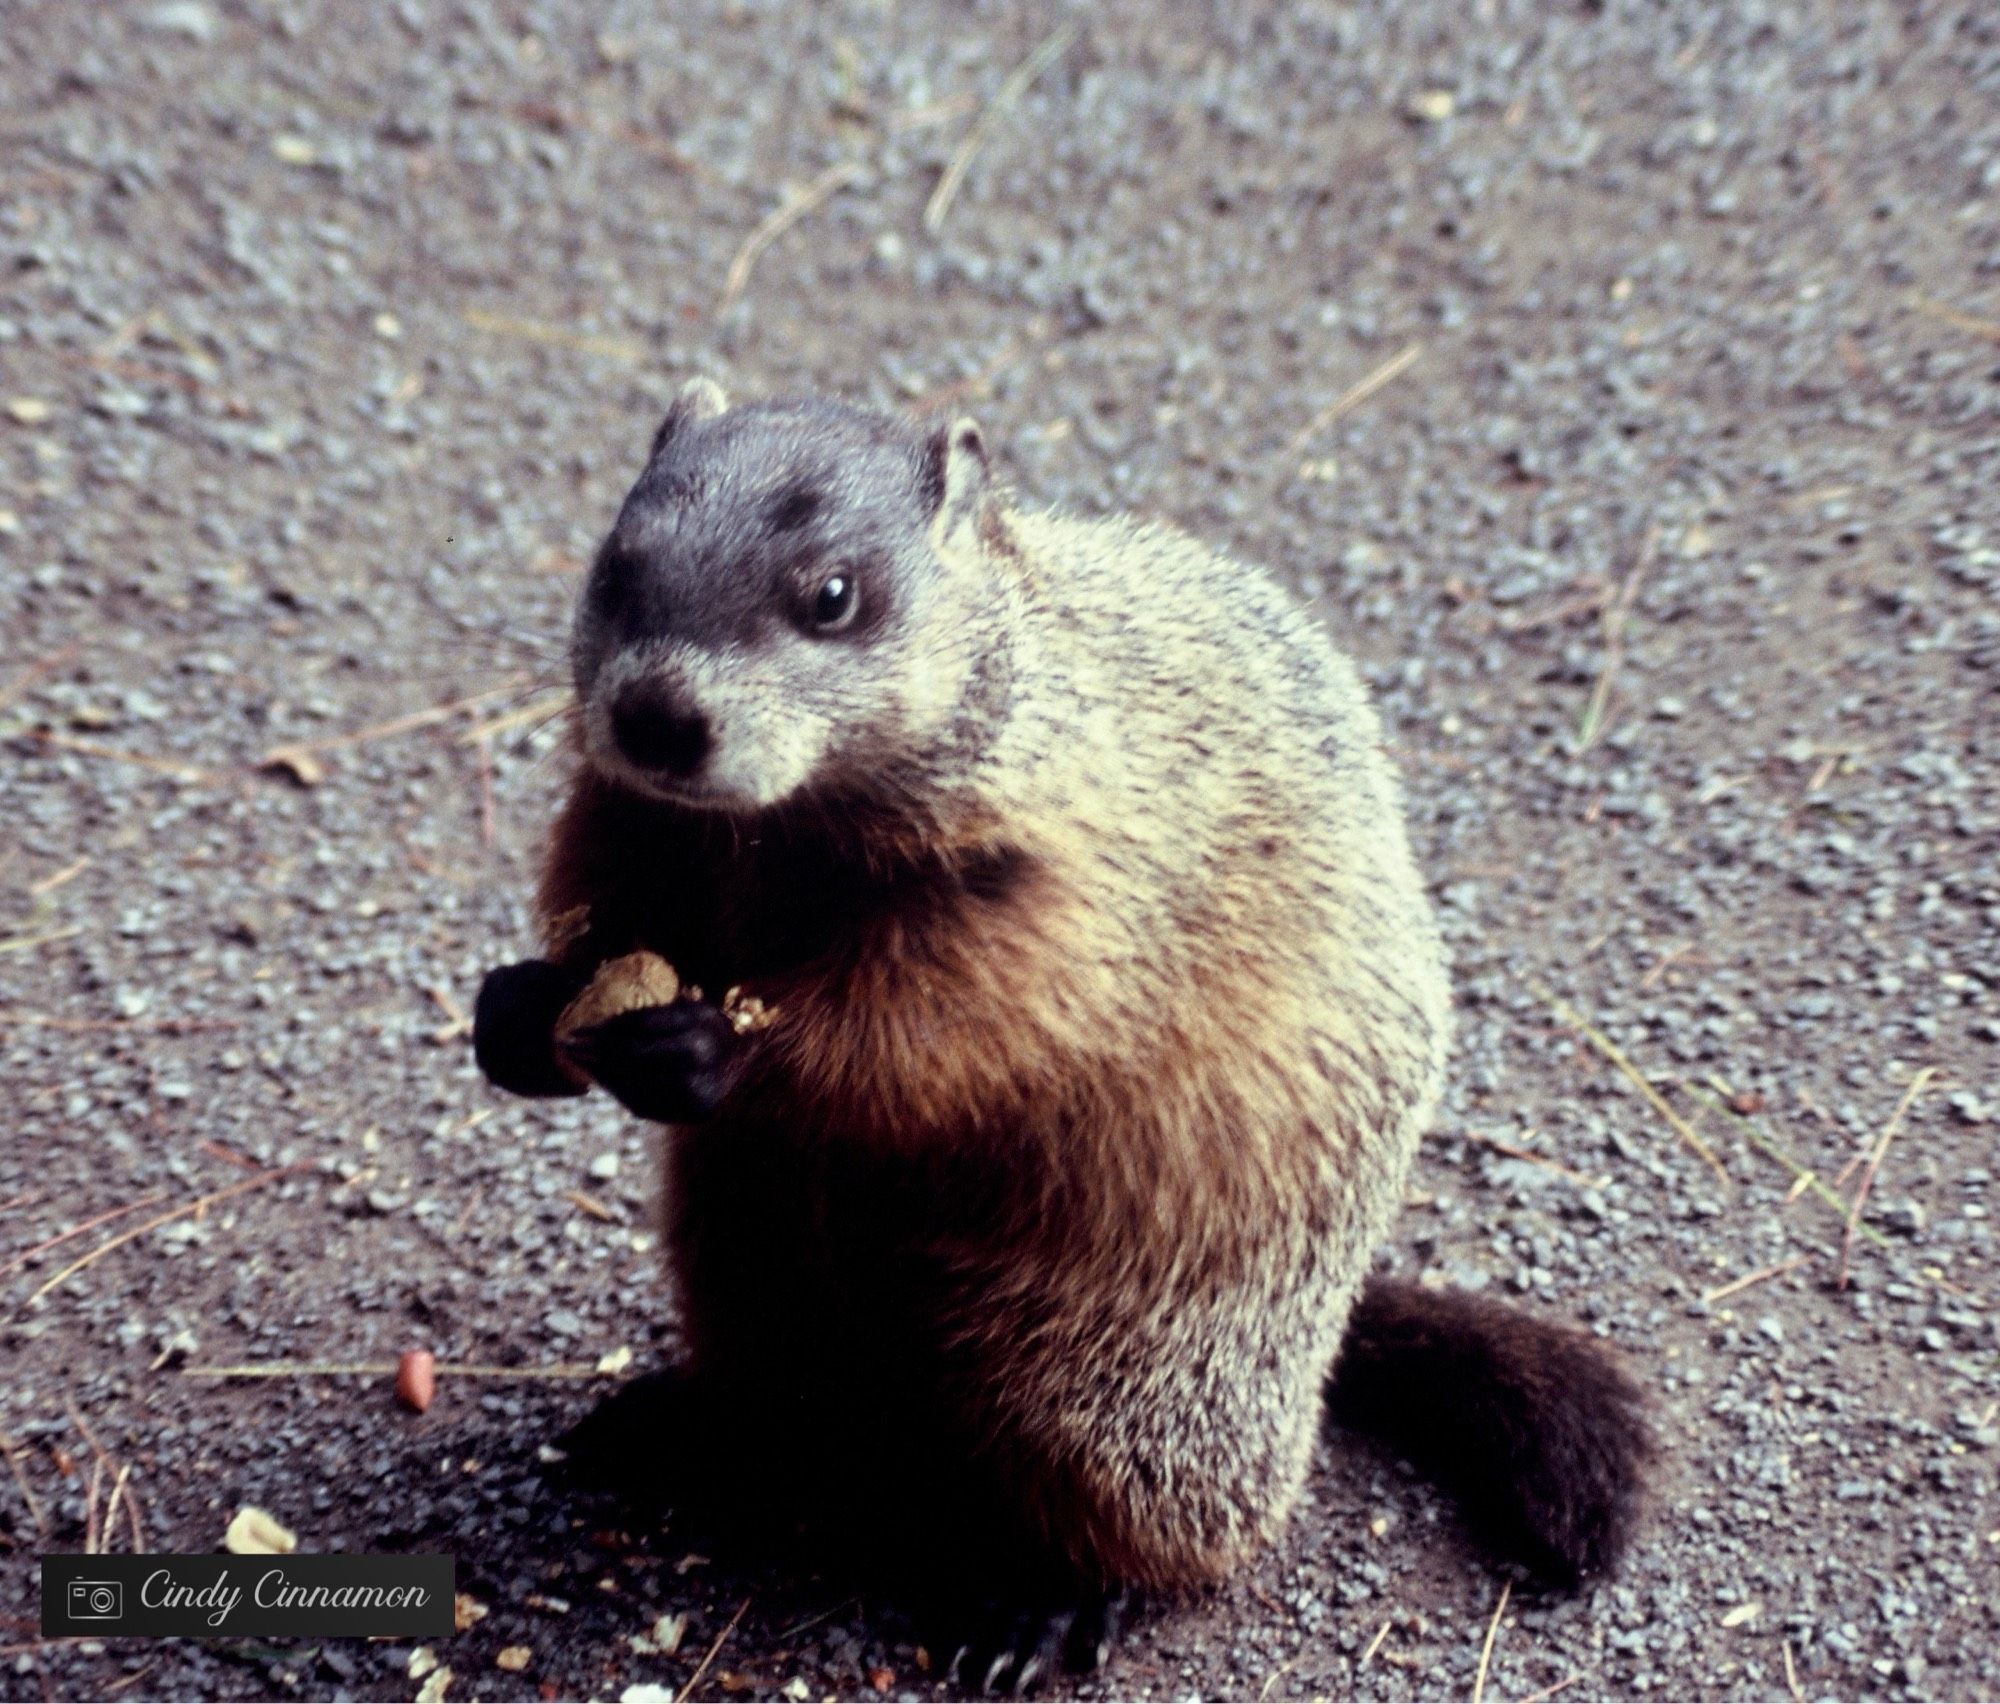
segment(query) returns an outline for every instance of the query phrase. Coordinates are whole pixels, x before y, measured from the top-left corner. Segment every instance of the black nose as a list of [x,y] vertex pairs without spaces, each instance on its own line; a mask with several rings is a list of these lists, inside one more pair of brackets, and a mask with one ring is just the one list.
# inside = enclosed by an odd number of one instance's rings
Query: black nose
[[641,768],[664,771],[684,777],[696,773],[708,754],[712,743],[708,721],[699,711],[691,708],[665,682],[643,681],[623,688],[612,707],[610,717],[613,736],[626,757]]

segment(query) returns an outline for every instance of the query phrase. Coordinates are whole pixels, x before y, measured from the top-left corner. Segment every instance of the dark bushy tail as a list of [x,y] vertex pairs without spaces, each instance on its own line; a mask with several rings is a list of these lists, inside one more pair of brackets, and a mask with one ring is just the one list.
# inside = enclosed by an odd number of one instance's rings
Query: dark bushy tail
[[1654,1444],[1641,1393],[1606,1350],[1587,1334],[1474,1295],[1378,1277],[1368,1282],[1357,1302],[1328,1391],[1334,1420],[1378,1440],[1455,1498],[1476,1537],[1553,1585],[1570,1587],[1616,1563],[1637,1521]]

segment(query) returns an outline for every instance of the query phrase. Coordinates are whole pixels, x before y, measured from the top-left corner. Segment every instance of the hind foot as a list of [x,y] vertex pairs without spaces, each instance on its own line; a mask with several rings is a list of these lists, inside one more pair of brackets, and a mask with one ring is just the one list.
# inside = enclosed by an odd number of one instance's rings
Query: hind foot
[[937,1647],[949,1654],[945,1679],[960,1692],[974,1696],[1020,1696],[1062,1673],[1092,1673],[1102,1666],[1117,1643],[1135,1599],[1127,1589],[1075,1589],[1069,1591],[986,1597],[944,1614]]
[[563,1459],[550,1467],[549,1478],[571,1489],[613,1492],[633,1502],[671,1502],[684,1488],[689,1464],[699,1464],[697,1472],[713,1466],[705,1445],[709,1431],[704,1406],[690,1376],[682,1369],[670,1367],[634,1377],[608,1395],[555,1440]]

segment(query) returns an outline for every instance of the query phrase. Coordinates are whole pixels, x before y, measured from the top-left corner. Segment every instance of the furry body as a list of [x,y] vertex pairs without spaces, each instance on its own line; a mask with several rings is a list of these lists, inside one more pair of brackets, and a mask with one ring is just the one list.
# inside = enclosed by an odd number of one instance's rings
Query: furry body
[[[633,944],[652,947],[705,989],[745,986],[780,1016],[740,1044],[687,1013],[605,1047],[600,1078],[640,1109],[696,1118],[668,1138],[667,1245],[686,1311],[694,1377],[710,1396],[805,1451],[952,1509],[951,1547],[1088,1587],[1185,1587],[1219,1579],[1284,1524],[1319,1432],[1327,1374],[1437,1098],[1450,1006],[1438,934],[1410,852],[1377,720],[1351,665],[1275,583],[1167,527],[1026,512],[986,481],[977,438],[955,427],[897,450],[896,423],[825,405],[768,405],[669,425],[613,536],[578,630],[584,756],[551,844],[540,900],[558,987]],[[907,456],[909,538],[861,586],[870,627],[841,654],[770,638],[759,617],[661,648],[653,633],[699,617],[706,582],[728,572],[787,585],[799,507],[837,528],[844,508],[893,509]],[[692,775],[631,774],[606,698],[654,670],[714,748]],[[1557,1540],[1558,1573],[1595,1564],[1629,1503],[1644,1436],[1630,1388],[1614,1372],[1610,1477],[1582,1491],[1588,1539]],[[591,601],[619,550],[659,563],[651,608]],[[1528,1322],[1498,1367],[1595,1355],[1582,1339]],[[723,544],[704,506],[776,534],[768,572]],[[1382,1315],[1376,1363],[1392,1362],[1423,1299]],[[649,1081],[696,1069],[709,1087],[690,1101],[649,1102]]]

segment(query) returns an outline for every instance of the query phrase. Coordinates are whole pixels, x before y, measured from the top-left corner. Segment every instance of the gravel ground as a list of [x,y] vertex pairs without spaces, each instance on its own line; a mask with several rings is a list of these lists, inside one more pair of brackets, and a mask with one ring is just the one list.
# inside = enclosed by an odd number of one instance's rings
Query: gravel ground
[[[132,1472],[110,1542],[209,1550],[239,1503],[267,1506],[319,1548],[448,1548],[486,1617],[440,1649],[456,1698],[600,1697],[686,1682],[723,1634],[701,1689],[761,1696],[934,1695],[898,1613],[805,1576],[703,1561],[699,1534],[639,1530],[541,1483],[536,1450],[592,1400],[583,1381],[450,1379],[421,1419],[394,1407],[384,1378],[214,1382],[191,1364],[377,1360],[418,1342],[455,1361],[543,1366],[668,1353],[674,1325],[647,1228],[646,1133],[606,1103],[508,1103],[475,1076],[461,1019],[482,970],[528,944],[524,900],[560,764],[531,714],[554,685],[575,577],[681,376],[974,410],[1030,496],[1165,514],[1306,587],[1379,684],[1457,962],[1463,1028],[1454,1085],[1391,1259],[1597,1323],[1657,1392],[1668,1451],[1657,1512],[1624,1575],[1581,1600],[1509,1603],[1492,1637],[1487,1696],[2000,1696],[1995,1146],[2000,1071],[2000,14],[1976,5],[1754,0],[1730,8],[1441,0],[1224,8],[1106,3],[982,140],[937,232],[923,209],[980,112],[1053,25],[1045,10],[985,5],[170,2],[11,7],[0,40],[0,1062],[10,1107],[0,1161],[0,1411],[15,1473],[0,1476],[0,1695],[412,1697],[409,1649],[37,1643],[38,1552],[84,1541],[95,1449]],[[1230,1588],[1151,1621],[1079,1696],[1466,1696],[1503,1584],[1395,1463],[1330,1449],[1287,1540]],[[1887,1141],[1842,1287],[1842,1207],[1797,1188],[1780,1152],[1830,1182]],[[1720,1177],[1540,991],[1621,1049],[1714,1150]],[[687,1616],[678,1653],[634,1648],[662,1614]],[[821,199],[755,252],[760,223],[808,191]],[[1738,1122],[1695,1096],[1714,1077],[1750,1116]],[[234,1186],[204,1215],[149,1220]]]

